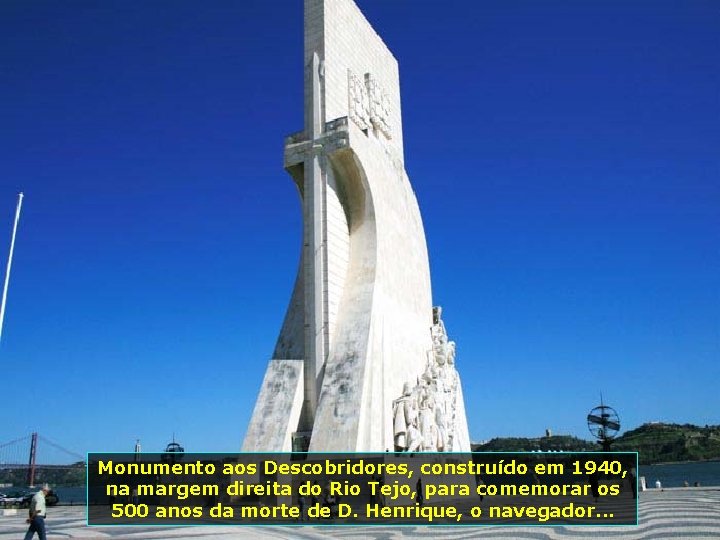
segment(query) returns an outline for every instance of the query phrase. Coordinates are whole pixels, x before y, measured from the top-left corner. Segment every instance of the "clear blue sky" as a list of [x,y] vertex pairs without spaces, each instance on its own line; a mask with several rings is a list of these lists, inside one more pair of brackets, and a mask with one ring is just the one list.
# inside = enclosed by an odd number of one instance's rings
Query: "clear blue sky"
[[[720,11],[715,1],[409,1],[359,0],[360,7],[400,61],[406,166],[421,206],[430,253],[435,303],[443,305],[447,328],[456,341],[472,439],[540,435],[546,428],[589,438],[584,417],[603,394],[629,429],[649,420],[720,424],[720,69]],[[26,192],[0,354],[0,385],[5,414],[0,425],[0,443],[34,431],[75,451],[130,451],[139,436],[146,451],[161,450],[173,434],[193,451],[235,451],[240,444],[287,306],[299,258],[301,219],[296,189],[282,167],[283,137],[302,128],[302,1],[63,1],[4,1],[0,8],[0,259],[4,263],[18,190]]]

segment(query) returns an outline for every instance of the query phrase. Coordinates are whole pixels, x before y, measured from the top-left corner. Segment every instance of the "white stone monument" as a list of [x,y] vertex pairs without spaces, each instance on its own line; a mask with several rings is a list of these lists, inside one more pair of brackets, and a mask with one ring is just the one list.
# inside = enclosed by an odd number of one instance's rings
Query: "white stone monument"
[[397,61],[352,0],[305,0],[305,130],[286,139],[284,163],[298,188],[303,208],[304,238],[300,267],[290,303],[273,355],[268,366],[243,445],[243,451],[355,451],[416,450],[471,451],[461,385],[455,365],[455,345],[446,334],[439,308],[433,309],[427,248],[418,204],[404,168],[402,123]]

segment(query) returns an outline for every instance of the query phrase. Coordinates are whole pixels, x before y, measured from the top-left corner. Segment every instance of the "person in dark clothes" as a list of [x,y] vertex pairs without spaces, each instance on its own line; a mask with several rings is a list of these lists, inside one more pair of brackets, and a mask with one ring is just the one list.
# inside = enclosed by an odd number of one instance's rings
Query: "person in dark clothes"
[[[477,474],[476,477],[476,486],[478,487],[485,484],[480,474]],[[482,502],[484,497],[483,495],[478,493],[480,502]]]
[[589,475],[588,479],[595,502],[599,501],[598,500],[599,494],[599,481],[597,472],[592,473],[594,474]]
[[637,489],[636,472],[634,467],[630,469],[629,476],[629,480],[631,489],[633,494],[633,498],[636,499],[637,497]]

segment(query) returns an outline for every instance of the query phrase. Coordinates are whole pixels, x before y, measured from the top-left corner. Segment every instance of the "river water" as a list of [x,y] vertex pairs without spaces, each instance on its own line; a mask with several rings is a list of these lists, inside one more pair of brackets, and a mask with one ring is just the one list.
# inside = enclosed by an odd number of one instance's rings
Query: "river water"
[[52,488],[59,498],[59,504],[63,505],[67,504],[80,505],[84,505],[86,501],[86,486],[71,486],[70,487],[60,486]]
[[697,462],[675,463],[656,465],[639,466],[639,476],[645,476],[648,488],[655,488],[655,480],[660,480],[663,487],[683,487],[686,480],[691,487],[696,481],[701,486],[720,486],[720,461],[712,461],[708,462]]

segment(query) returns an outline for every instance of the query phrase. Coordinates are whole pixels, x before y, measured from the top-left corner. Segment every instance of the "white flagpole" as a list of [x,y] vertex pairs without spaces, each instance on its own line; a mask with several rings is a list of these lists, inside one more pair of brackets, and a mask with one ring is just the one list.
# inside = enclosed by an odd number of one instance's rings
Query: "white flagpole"
[[4,318],[9,282],[16,235],[22,204],[23,196],[22,191],[18,195],[18,200],[15,217],[10,247],[2,296],[2,302],[0,306],[0,340],[1,340]]

